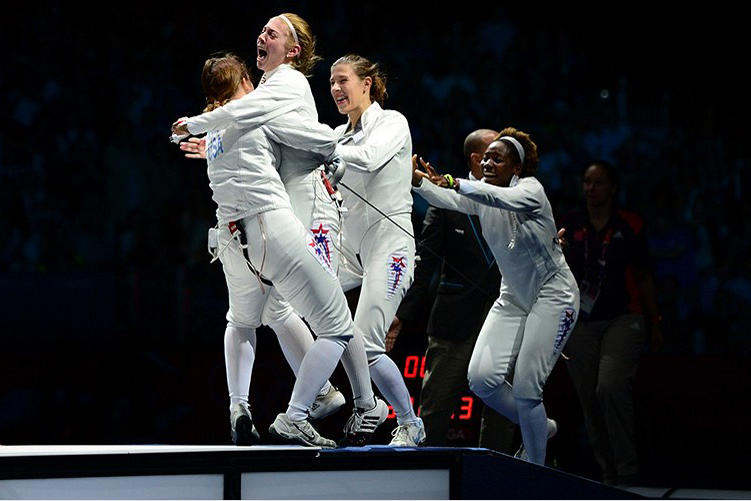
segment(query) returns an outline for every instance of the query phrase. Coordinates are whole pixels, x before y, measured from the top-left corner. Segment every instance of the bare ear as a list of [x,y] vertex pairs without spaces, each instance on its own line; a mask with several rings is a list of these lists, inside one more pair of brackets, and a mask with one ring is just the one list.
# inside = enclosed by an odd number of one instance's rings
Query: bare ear
[[370,88],[372,85],[373,81],[372,77],[368,76],[366,76],[363,80],[364,87],[365,93],[369,94]]
[[301,48],[300,45],[295,45],[290,49],[288,50],[287,54],[287,58],[293,59],[298,56],[301,52]]

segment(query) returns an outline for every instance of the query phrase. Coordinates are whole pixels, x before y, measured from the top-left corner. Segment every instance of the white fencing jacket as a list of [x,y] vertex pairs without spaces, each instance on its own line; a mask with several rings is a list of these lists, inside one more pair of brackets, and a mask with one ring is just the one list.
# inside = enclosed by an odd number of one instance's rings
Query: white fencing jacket
[[475,214],[479,217],[483,235],[497,261],[502,276],[501,289],[505,287],[520,300],[520,306],[529,309],[534,304],[542,286],[561,269],[568,267],[559,243],[551,206],[540,182],[534,177],[520,178],[514,175],[509,187],[499,187],[480,181],[460,180],[460,193],[445,188],[441,188],[428,181],[423,181],[419,187],[413,187],[414,191],[422,196],[432,205],[469,214]]
[[[335,150],[343,159],[347,167],[342,181],[387,215],[411,214],[412,198],[410,191],[412,167],[411,166],[412,144],[408,122],[402,114],[394,110],[383,110],[378,103],[374,101],[364,112],[354,131],[346,133],[350,126],[349,122],[336,128],[335,132],[340,141]],[[351,245],[358,245],[369,228],[384,217],[346,188],[341,188],[341,193],[348,211],[344,225],[345,236]]]
[[308,182],[310,174],[333,155],[336,147],[336,136],[330,127],[319,123],[314,99],[308,82],[304,75],[286,63],[265,74],[265,82],[247,95],[214,110],[188,119],[187,126],[190,134],[199,134],[212,129],[223,129],[232,127],[245,130],[263,126],[268,137],[281,145],[281,157],[278,165],[280,177],[285,184]]
[[232,127],[224,130],[210,131],[206,138],[207,170],[213,198],[217,205],[217,219],[221,225],[270,210],[282,208],[291,208],[289,197],[276,169],[280,153],[278,147],[270,141],[262,129],[242,130]]

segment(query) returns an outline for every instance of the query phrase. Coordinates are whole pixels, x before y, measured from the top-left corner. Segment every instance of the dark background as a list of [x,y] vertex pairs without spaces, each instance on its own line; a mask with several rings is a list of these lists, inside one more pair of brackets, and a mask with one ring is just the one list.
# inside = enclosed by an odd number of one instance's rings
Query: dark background
[[[640,450],[646,483],[663,486],[751,489],[746,470],[751,433],[749,424],[751,285],[746,119],[749,110],[745,16],[716,4],[692,11],[659,12],[651,4],[542,5],[465,2],[445,8],[430,4],[302,1],[288,4],[112,5],[94,8],[29,2],[16,5],[2,20],[0,179],[0,444],[230,443],[222,349],[226,293],[220,265],[209,265],[205,248],[206,230],[215,223],[204,163],[186,160],[167,139],[172,120],[203,108],[199,78],[203,60],[217,50],[232,50],[253,62],[256,35],[270,16],[290,10],[309,20],[324,58],[310,81],[322,121],[333,126],[343,122],[328,94],[328,68],[338,56],[353,51],[380,62],[390,78],[388,107],[400,110],[409,120],[415,151],[446,172],[463,173],[461,143],[473,128],[515,126],[531,134],[541,153],[540,177],[558,215],[580,204],[581,172],[593,158],[606,158],[618,166],[622,176],[621,204],[645,216],[667,338],[661,353],[645,352],[635,388]],[[597,473],[565,366],[558,364],[546,389],[546,407],[561,424],[561,432],[551,443],[551,459],[563,470],[596,478]],[[272,332],[261,329],[251,399],[261,432],[285,408],[293,376],[281,357]],[[422,354],[426,340],[417,327],[402,336],[393,356],[402,367],[406,356]],[[477,411],[471,420],[455,421],[454,444],[471,445],[477,440]],[[320,427],[334,437],[347,415],[345,411]],[[417,232],[425,204],[418,197],[414,214]],[[349,394],[340,368],[333,379]],[[408,380],[414,396],[419,395],[419,379]]]

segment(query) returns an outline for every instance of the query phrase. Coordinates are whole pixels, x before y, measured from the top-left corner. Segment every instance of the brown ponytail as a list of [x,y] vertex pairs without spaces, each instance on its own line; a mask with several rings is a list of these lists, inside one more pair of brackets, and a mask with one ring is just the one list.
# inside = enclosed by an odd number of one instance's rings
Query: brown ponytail
[[244,61],[234,54],[230,53],[226,53],[212,58],[205,61],[202,73],[201,81],[207,104],[203,111],[207,112],[222,106],[228,102],[236,92],[241,83],[244,78],[250,80],[249,72]]
[[370,95],[371,101],[378,102],[383,108],[385,100],[388,96],[386,85],[387,78],[385,74],[380,71],[379,65],[361,56],[354,54],[349,54],[339,58],[332,66],[332,70],[336,65],[346,64],[351,66],[354,72],[361,80],[371,76],[372,82],[370,89]]

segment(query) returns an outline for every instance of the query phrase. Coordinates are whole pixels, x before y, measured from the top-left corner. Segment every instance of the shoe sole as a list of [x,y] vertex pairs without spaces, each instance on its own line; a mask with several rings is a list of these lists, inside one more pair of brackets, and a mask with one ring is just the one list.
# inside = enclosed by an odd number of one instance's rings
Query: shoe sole
[[364,447],[370,442],[373,437],[374,433],[367,433],[362,432],[358,433],[345,435],[339,442],[338,445],[341,447]]
[[248,446],[257,444],[260,440],[260,437],[251,420],[248,416],[240,416],[235,423],[235,428],[232,432],[232,440],[235,445],[242,446]]

